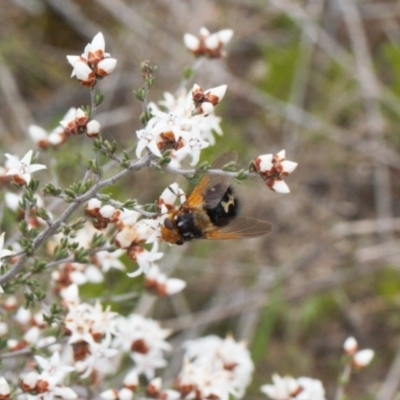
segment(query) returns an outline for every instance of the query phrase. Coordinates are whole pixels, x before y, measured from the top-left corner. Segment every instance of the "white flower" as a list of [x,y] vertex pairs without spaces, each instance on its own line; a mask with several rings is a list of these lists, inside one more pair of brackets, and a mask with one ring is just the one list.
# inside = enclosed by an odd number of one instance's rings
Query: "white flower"
[[[170,330],[162,329],[157,322],[151,319],[147,319],[140,315],[136,314],[130,314],[127,318],[119,317],[117,327],[118,334],[114,342],[114,347],[120,347],[124,352],[129,352],[135,363],[135,368],[133,373],[139,374],[143,374],[149,379],[154,378],[155,369],[166,366],[166,362],[163,356],[163,351],[168,351],[172,348],[169,343],[165,341],[166,337],[170,334]],[[136,382],[135,376],[130,377],[130,386],[135,386]]]
[[82,378],[86,378],[90,376],[93,372],[100,368],[102,364],[108,363],[110,359],[114,357],[118,354],[118,350],[111,347],[111,335],[107,333],[105,337],[100,343],[94,342],[90,343],[90,348],[89,355],[84,360],[80,360],[75,363],[76,370],[80,373]]
[[65,326],[71,334],[68,343],[71,344],[82,341],[87,342],[90,346],[94,343],[95,339],[107,335],[115,334],[117,321],[116,318],[118,313],[111,312],[109,306],[103,310],[101,305],[98,301],[94,307],[86,303],[81,303],[77,305],[69,305],[69,311],[65,318]]
[[94,256],[95,260],[95,264],[100,266],[102,272],[106,273],[112,268],[120,270],[125,270],[125,265],[118,259],[125,253],[123,249],[118,249],[112,252],[106,251],[101,251],[97,252]]
[[136,372],[140,375],[141,374],[145,375],[147,379],[153,379],[155,375],[155,370],[161,368],[165,367],[167,365],[167,361],[163,357],[162,353],[158,351],[150,351],[145,354],[135,352],[131,353],[131,357],[135,364],[135,368]]
[[46,380],[51,381],[55,384],[58,384],[62,382],[66,374],[70,373],[70,372],[74,371],[74,367],[61,364],[60,353],[56,352],[48,359],[38,355],[33,356],[41,369],[40,378]]
[[201,150],[208,147],[209,143],[197,135],[186,134],[184,137],[187,145],[179,149],[175,152],[175,156],[180,160],[190,155],[192,158],[190,165],[193,166],[197,164],[200,158]]
[[298,164],[294,162],[285,159],[285,150],[283,150],[278,153],[274,155],[270,154],[262,155],[256,158],[253,162],[254,169],[258,172],[265,182],[269,188],[279,193],[288,193],[291,191],[287,185],[283,180],[283,178],[293,172],[296,168]]
[[190,34],[184,34],[184,43],[188,50],[192,52],[195,56],[207,56],[213,58],[217,58],[225,56],[225,52],[222,47],[227,44],[231,39],[233,35],[233,31],[229,29],[225,29],[212,34],[206,29],[207,28],[202,27],[199,32],[199,36],[197,37]]
[[288,376],[284,377],[280,377],[277,373],[272,376],[273,384],[270,384],[261,386],[260,390],[269,397],[274,400],[325,400],[325,392],[321,382],[317,380],[306,377],[301,377],[296,379]]
[[191,387],[193,394],[198,391],[202,394],[202,398],[217,396],[221,399],[228,399],[230,394],[237,398],[243,397],[247,386],[250,382],[254,366],[251,360],[249,352],[244,343],[235,341],[230,337],[223,339],[216,336],[208,336],[206,337],[189,341],[185,343],[184,366],[178,377],[178,389],[183,392],[185,387]]
[[21,185],[29,184],[31,180],[31,174],[37,171],[48,168],[44,165],[40,164],[31,164],[31,162],[33,151],[31,150],[26,153],[24,157],[20,160],[16,157],[9,154],[5,154],[9,162],[10,168],[6,175],[13,176],[15,182]]
[[223,134],[219,124],[221,119],[214,115],[213,108],[222,98],[226,89],[226,84],[203,92],[199,85],[194,85],[191,92],[182,91],[176,96],[169,93],[164,93],[164,100],[158,103],[163,107],[163,111],[154,103],[148,104],[153,116],[147,123],[145,128],[136,132],[138,139],[136,154],[139,158],[145,148],[159,158],[165,150],[170,150],[172,162],[177,166],[185,157],[192,156],[192,166],[197,163],[202,149],[216,142],[212,133]]
[[158,296],[162,296],[171,295],[175,294],[183,290],[186,286],[186,282],[182,280],[175,278],[169,278],[164,274],[160,270],[158,266],[154,264],[149,270],[146,274],[145,283],[147,289],[152,291]]
[[[179,199],[180,203],[181,204],[185,202],[186,200],[186,196],[184,192],[179,186],[176,182],[174,182],[165,189],[160,196],[157,202],[158,207],[160,208],[162,213],[163,212],[165,212],[174,207],[174,205],[177,199]],[[162,209],[163,206],[167,209],[164,211]]]
[[149,251],[142,247],[138,246],[133,246],[128,250],[128,254],[130,258],[138,263],[139,268],[135,271],[131,273],[127,273],[127,276],[133,278],[138,276],[143,273],[147,274],[150,270],[155,261],[157,261],[163,257],[164,253],[162,252],[158,252],[158,242],[154,241],[151,251]]
[[116,59],[110,57],[109,53],[105,53],[105,42],[103,34],[100,32],[96,34],[91,43],[86,46],[84,52],[81,56],[68,55],[67,58],[68,62],[73,66],[72,76],[76,76],[80,83],[86,86],[93,86],[96,82],[98,77],[103,77],[109,75],[115,68],[117,63]]

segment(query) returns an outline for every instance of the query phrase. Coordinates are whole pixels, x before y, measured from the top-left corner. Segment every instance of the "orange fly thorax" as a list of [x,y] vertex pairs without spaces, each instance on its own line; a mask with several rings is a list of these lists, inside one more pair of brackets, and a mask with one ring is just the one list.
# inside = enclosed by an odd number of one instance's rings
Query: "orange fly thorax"
[[179,209],[177,208],[168,214],[164,220],[163,224],[161,226],[161,233],[162,237],[166,242],[174,244],[183,244],[184,240],[179,231],[176,224],[176,220],[175,217]]

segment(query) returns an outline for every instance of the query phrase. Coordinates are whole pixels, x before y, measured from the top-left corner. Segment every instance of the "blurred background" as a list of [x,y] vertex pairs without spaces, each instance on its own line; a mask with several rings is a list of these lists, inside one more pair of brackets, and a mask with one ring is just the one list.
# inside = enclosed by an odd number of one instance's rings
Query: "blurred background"
[[[347,398],[389,400],[395,397],[400,380],[400,245],[400,176],[400,2],[359,0],[201,0],[157,0],[151,1],[95,0],[88,2],[65,0],[0,0],[0,151],[21,155],[34,146],[27,135],[27,127],[33,123],[52,130],[70,107],[90,104],[89,91],[70,78],[71,70],[65,55],[79,55],[99,30],[106,36],[106,51],[119,60],[116,71],[99,85],[107,100],[99,107],[96,119],[102,123],[104,138],[117,140],[120,150],[127,149],[134,159],[135,131],[140,128],[141,105],[131,93],[141,86],[140,62],[146,60],[158,66],[155,85],[149,96],[151,101],[161,100],[164,91],[175,92],[181,80],[183,68],[194,61],[183,45],[182,36],[187,32],[196,35],[203,25],[212,32],[227,28],[235,30],[226,59],[205,61],[193,80],[205,89],[227,83],[229,91],[215,112],[223,118],[223,136],[202,157],[210,161],[227,150],[237,150],[242,168],[258,155],[286,150],[287,159],[300,163],[297,169],[286,181],[291,189],[289,196],[270,192],[260,179],[250,179],[239,186],[248,214],[274,223],[273,231],[265,237],[244,241],[196,241],[178,248],[161,247],[167,252],[161,267],[188,282],[186,291],[167,299],[145,299],[137,306],[174,330],[173,342],[176,347],[184,340],[211,333],[246,340],[257,368],[246,399],[263,399],[259,386],[270,381],[272,372],[321,379],[331,400],[341,368],[341,347],[347,336],[356,336],[362,348],[373,348],[377,353],[372,365],[352,378]],[[92,145],[86,137],[75,137],[59,150],[41,151],[41,161],[48,165],[50,178],[65,187],[82,176]],[[163,189],[175,180],[188,190],[192,186],[181,177],[146,169],[108,190],[119,202],[133,197],[146,204],[154,201]],[[174,351],[166,378],[171,378],[179,367],[180,353]],[[132,281],[120,274],[113,284],[128,291]]]

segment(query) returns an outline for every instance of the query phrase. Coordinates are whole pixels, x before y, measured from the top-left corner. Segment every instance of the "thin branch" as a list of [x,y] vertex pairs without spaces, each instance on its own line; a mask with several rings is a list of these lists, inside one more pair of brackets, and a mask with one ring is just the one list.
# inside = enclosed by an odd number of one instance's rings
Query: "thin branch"
[[[53,225],[40,233],[32,242],[32,251],[34,252],[44,241],[57,232],[60,227],[83,203],[94,197],[97,192],[102,188],[113,184],[128,175],[132,172],[137,171],[151,163],[152,156],[147,154],[146,156],[134,163],[132,163],[124,170],[112,177],[98,182],[85,193],[75,199],[75,202],[71,203],[57,219],[53,221]],[[0,276],[0,285],[5,283],[16,276],[20,272],[23,267],[25,262],[29,257],[25,252],[12,267],[7,272]]]

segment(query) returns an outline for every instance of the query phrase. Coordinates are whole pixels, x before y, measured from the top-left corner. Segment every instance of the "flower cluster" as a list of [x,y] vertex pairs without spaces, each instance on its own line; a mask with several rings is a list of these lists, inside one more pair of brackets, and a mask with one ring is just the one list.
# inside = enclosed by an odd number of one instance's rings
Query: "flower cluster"
[[275,373],[272,377],[273,383],[261,386],[261,391],[273,400],[325,400],[325,391],[321,382],[318,380],[306,377],[301,377],[296,379],[289,376],[281,377]]
[[177,379],[176,388],[181,393],[184,398],[206,399],[210,398],[222,400],[228,400],[231,395],[237,398],[242,398],[246,388],[250,382],[254,367],[248,350],[243,342],[236,342],[231,336],[224,339],[215,336],[209,336],[189,341],[185,343],[184,365]]
[[[17,398],[26,399],[35,398],[30,396],[39,395],[38,399],[51,399],[55,398],[70,399],[78,398],[74,390],[66,386],[66,378],[73,371],[82,379],[89,378],[92,383],[101,382],[107,376],[115,372],[121,365],[123,354],[129,354],[132,361],[132,368],[124,380],[124,388],[119,391],[122,398],[131,398],[139,384],[139,376],[144,375],[148,379],[154,379],[156,370],[167,365],[163,353],[172,349],[166,339],[171,331],[161,328],[156,321],[137,314],[131,314],[126,317],[111,311],[109,306],[104,308],[98,301],[94,306],[81,301],[76,294],[65,296],[67,311],[61,322],[62,330],[58,327],[65,339],[57,342],[56,338],[46,333],[47,325],[44,320],[45,311],[41,310],[34,314],[21,307],[16,309],[16,299],[10,297],[0,305],[11,315],[14,326],[9,328],[11,321],[7,324],[3,321],[0,334],[1,338],[7,338],[7,346],[10,351],[17,351],[28,345],[34,346],[44,352],[50,351],[53,355],[47,359],[45,355],[34,355],[35,362],[28,362],[19,377],[21,383]],[[19,330],[25,332],[24,342],[11,339],[9,332]],[[0,393],[5,395],[11,391],[6,380],[0,380]],[[72,293],[73,284],[67,290]],[[58,324],[53,324],[52,329],[56,329]],[[105,394],[102,398],[111,398]],[[166,389],[165,393],[173,392]]]
[[102,78],[112,73],[116,66],[117,60],[109,56],[111,55],[105,52],[105,42],[103,34],[100,31],[93,39],[91,43],[86,46],[84,52],[81,56],[68,55],[67,58],[68,62],[72,65],[73,69],[72,76],[76,76],[82,85],[92,87],[96,84],[98,78]]
[[212,58],[220,58],[225,56],[224,46],[230,41],[233,35],[233,31],[229,29],[225,29],[212,34],[206,29],[207,28],[202,27],[199,32],[199,36],[197,37],[191,34],[187,33],[184,36],[184,43],[188,50],[196,56],[206,56]]
[[152,115],[145,128],[137,131],[138,142],[136,152],[137,157],[141,156],[142,152],[146,148],[157,157],[161,157],[164,150],[171,150],[171,157],[175,165],[179,166],[180,161],[189,156],[192,158],[191,165],[197,165],[202,150],[215,142],[213,132],[223,134],[219,125],[220,119],[213,114],[214,106],[220,102],[224,96],[226,89],[225,85],[203,91],[198,85],[195,85],[190,93],[183,91],[176,97],[169,93],[164,94],[164,101],[159,103],[160,107],[153,103],[148,104]]
[[[97,199],[91,199],[87,204],[85,208],[86,214],[92,218],[95,229],[106,229],[110,223],[113,223],[118,229],[114,237],[113,242],[119,249],[117,254],[125,250],[130,259],[134,261],[138,264],[138,270],[127,275],[130,277],[135,277],[143,273],[145,274],[145,284],[146,288],[159,296],[172,295],[184,289],[186,285],[184,281],[174,278],[168,278],[160,269],[156,262],[162,258],[165,253],[158,251],[159,245],[158,241],[161,237],[160,228],[166,213],[172,208],[174,203],[178,197],[183,201],[183,193],[176,183],[174,183],[164,190],[157,202],[161,214],[150,218],[145,218],[141,212],[140,206],[139,211],[123,209],[121,210],[109,205],[104,205]],[[145,247],[149,245],[153,246],[149,250]],[[104,267],[104,260],[100,264]]]
[[93,119],[89,121],[89,117],[88,117],[87,113],[80,108],[75,111],[75,115],[70,118],[62,120],[60,124],[64,129],[65,132],[70,135],[81,134],[85,134],[89,137],[93,138],[98,136],[100,131],[100,123]]
[[290,193],[289,187],[282,179],[294,171],[298,164],[294,162],[285,159],[285,150],[283,150],[274,155],[272,154],[267,154],[257,157],[252,163],[255,170],[262,178],[270,189],[280,193]]
[[168,330],[161,328],[159,324],[154,320],[145,318],[137,314],[132,314],[125,318],[120,316],[117,320],[116,330],[117,334],[114,342],[114,346],[129,354],[135,365],[134,370],[138,375],[143,374],[149,379],[153,379],[155,375],[155,370],[166,366],[167,362],[164,358],[164,352],[171,350],[171,346],[165,339],[172,333]]
[[77,394],[70,388],[64,385],[65,377],[74,370],[74,367],[63,365],[60,359],[60,354],[55,351],[49,359],[38,355],[34,356],[38,367],[42,370],[40,373],[34,370],[28,373],[22,378],[20,386],[22,393],[17,397],[22,400],[27,400],[32,398],[32,396],[38,395],[38,398],[49,399],[57,398],[66,399],[74,399],[78,398]]

